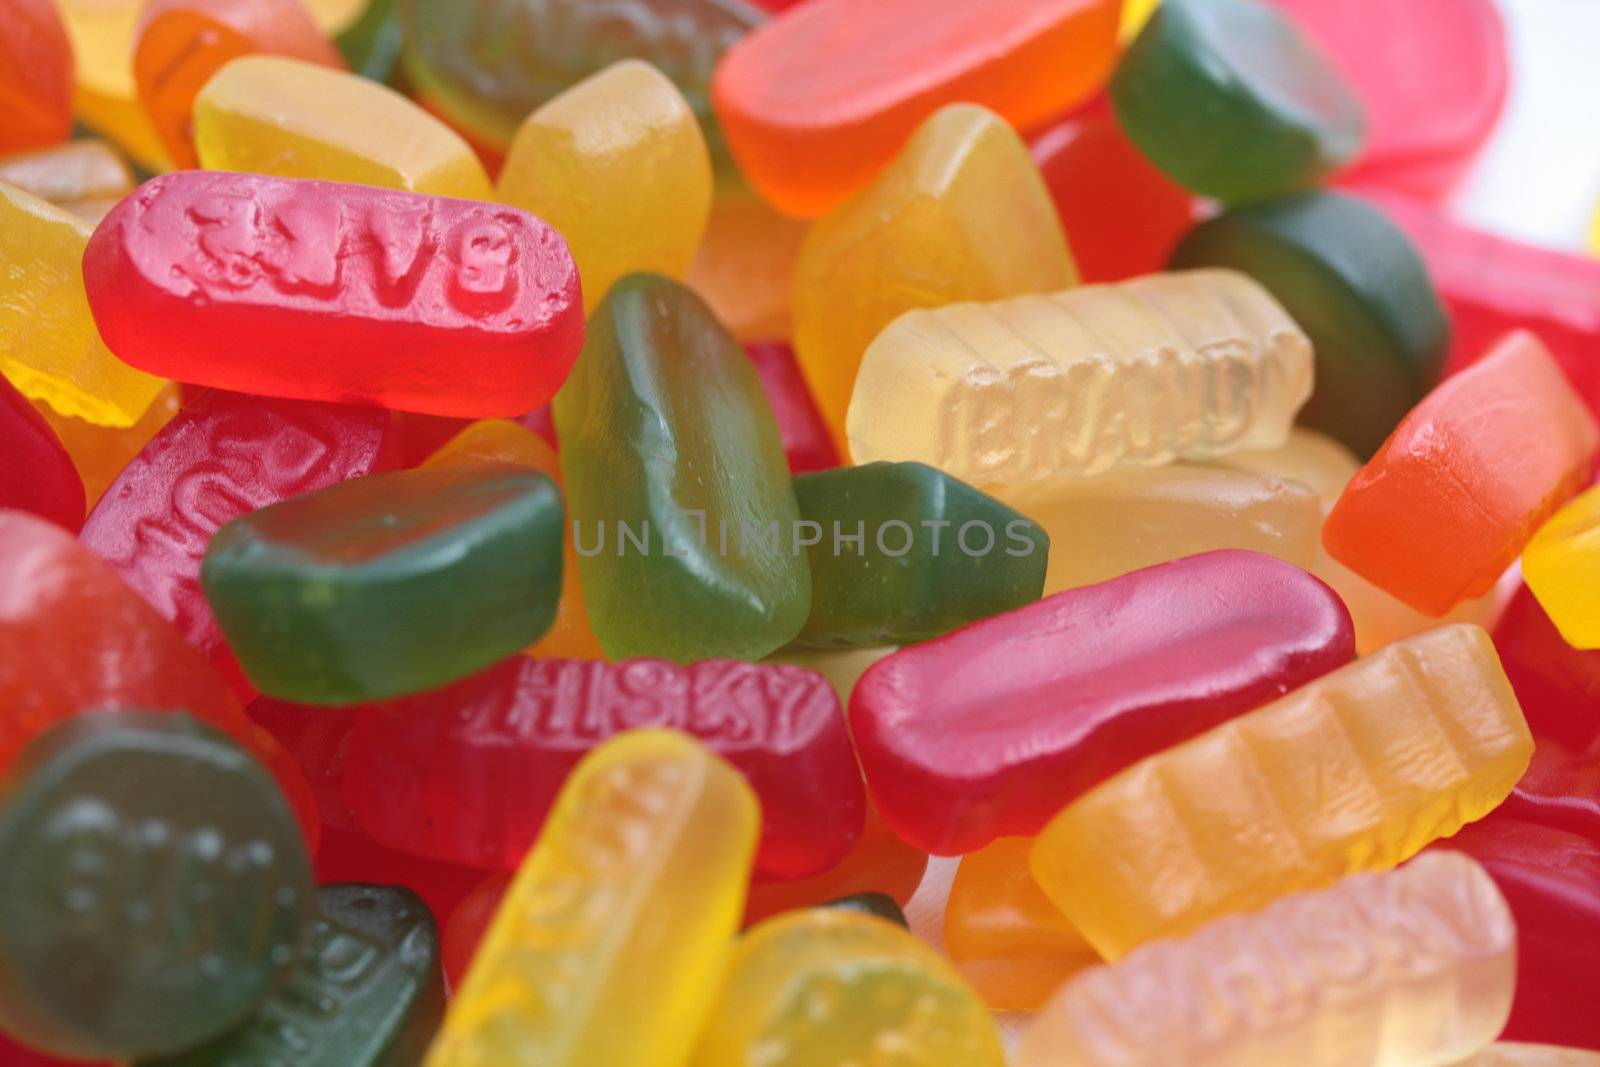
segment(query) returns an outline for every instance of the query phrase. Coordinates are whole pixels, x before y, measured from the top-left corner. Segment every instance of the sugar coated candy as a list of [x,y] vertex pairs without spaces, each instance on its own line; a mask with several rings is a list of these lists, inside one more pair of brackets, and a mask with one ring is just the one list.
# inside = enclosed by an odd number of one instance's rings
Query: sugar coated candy
[[1096,967],[1069,981],[1039,1013],[1018,1051],[1017,1067],[1117,1067],[1219,1064],[1247,1067],[1449,1064],[1484,1047],[1500,1032],[1511,1006],[1518,930],[1504,899],[1481,866],[1459,853],[1429,852],[1397,871],[1357,874],[1327,889],[1288,896],[1257,913],[1222,918],[1183,938],[1145,945],[1113,965]]
[[905,313],[884,329],[864,352],[851,400],[847,425],[851,455],[859,464],[880,460],[920,460],[977,484],[1096,475],[1120,465],[1158,466],[1179,459],[1207,459],[1236,449],[1280,446],[1312,389],[1312,346],[1307,338],[1266,290],[1245,275],[1224,269],[1151,275],[1115,285],[1091,286],[985,304],[963,303]]
[[6,235],[0,251],[0,370],[26,397],[47,401],[57,412],[98,425],[127,428],[137,422],[166,383],[127,365],[106,348],[91,316],[80,265],[92,230],[88,223],[14,187],[0,184],[0,231]]
[[1153,938],[1184,935],[1223,915],[1257,908],[1287,893],[1328,886],[1345,874],[1390,868],[1499,805],[1528,766],[1533,740],[1487,635],[1478,627],[1452,624],[1394,644],[1178,746],[1148,757],[1090,791],[1058,813],[1036,840],[1030,865],[1044,891],[1098,950],[1112,960]]
[[425,1060],[427,1067],[570,1067],[630,1063],[675,1067],[684,1063],[713,1005],[729,959],[760,821],[759,802],[735,770],[692,740],[671,730],[639,730],[615,738],[589,754],[566,781],[546,829],[520,868]]
[[604,69],[541,106],[524,120],[511,144],[497,184],[499,199],[548,220],[568,241],[582,277],[587,305],[593,309],[621,276],[643,271],[683,278],[705,231],[712,201],[713,175],[705,141],[689,104],[670,80],[648,63],[628,59]]
[[343,68],[343,59],[298,0],[148,0],[141,13],[134,37],[133,68],[139,99],[171,158],[180,166],[195,166],[193,112],[197,95],[214,74],[234,58],[252,54],[285,55],[332,68]]
[[1242,549],[1269,554],[1306,569],[1315,561],[1322,514],[1316,494],[1302,484],[1279,477],[1213,466],[1172,464],[1158,467],[1120,469],[1094,478],[1038,481],[1020,485],[991,484],[985,487],[995,498],[1038,523],[1049,537],[1050,545],[1044,595],[1099,582],[1163,562],[1220,549]]
[[444,1010],[444,995],[438,938],[433,917],[419,897],[402,886],[325,885],[316,890],[310,925],[295,961],[281,984],[246,1023],[213,1042],[172,1057],[140,1062],[139,1067],[261,1067],[290,1062],[299,1067],[399,1067],[419,1062]]
[[947,962],[901,927],[880,918],[832,908],[799,911],[761,923],[738,941],[723,983],[721,997],[691,1061],[692,1067],[816,1067],[823,1064],[871,1063],[892,1058],[897,1067],[936,1067],[958,1063],[966,1067],[1003,1067],[1005,1061],[997,1029],[989,1013]]
[[1263,0],[1165,0],[1121,57],[1108,91],[1120,124],[1134,143],[1171,178],[1193,191],[1231,204],[1258,200],[1309,186],[1357,154],[1367,133],[1364,109],[1326,58],[1285,16]]
[[1426,268],[1408,238],[1388,220],[1361,200],[1333,193],[1309,192],[1228,211],[1194,228],[1178,246],[1169,265],[1173,268],[1224,267],[1247,273],[1268,289],[1311,340],[1316,357],[1315,392],[1299,417],[1303,424],[1330,434],[1364,458],[1374,452],[1404,415],[1438,380],[1449,345],[1450,325]]
[[[144,185],[103,220],[84,254],[83,271],[96,326],[120,359],[191,383],[299,399],[370,403],[440,415],[485,417],[521,415],[549,399],[564,380],[582,345],[583,327],[578,274],[564,241],[546,223],[515,209],[348,184],[199,171],[166,175]],[[216,347],[216,337],[250,337],[250,345]]]
[[849,700],[852,732],[874,802],[902,838],[937,855],[970,852],[998,837],[1035,834],[1063,806],[1129,765],[1177,744],[1346,664],[1355,654],[1349,615],[1329,588],[1297,568],[1256,552],[1208,553],[1142,570],[1103,584],[1056,594],[1036,604],[972,624],[946,637],[898,651],[868,668]]
[[205,83],[193,102],[194,137],[200,165],[211,170],[240,171],[279,177],[342,181],[447,197],[488,201],[494,194],[483,166],[467,143],[447,126],[395,91],[363,77],[300,59],[252,54],[230,61]]
[[674,728],[694,737],[746,775],[762,805],[762,835],[754,869],[763,876],[796,879],[820,874],[842,861],[861,835],[865,814],[864,792],[838,700],[822,676],[799,667],[706,659],[686,666],[659,660],[605,662],[516,657],[444,689],[364,708],[349,742],[343,794],[361,827],[382,843],[437,859],[484,868],[514,868],[536,839],[563,780],[588,752],[617,734],[643,726]]
[[991,108],[1018,129],[1036,124],[1085,99],[1101,83],[1113,60],[1118,10],[1116,0],[994,0],[977,6],[958,0],[875,0],[867,5],[844,0],[812,0],[742,39],[719,65],[713,88],[716,107],[741,170],[767,199],[788,213],[816,218],[867,186],[907,136],[940,106],[966,101]]
[[619,280],[595,312],[582,356],[554,405],[564,476],[590,621],[609,658],[647,656],[683,660],[718,657],[757,658],[791,641],[804,624],[811,599],[808,566],[796,544],[799,513],[778,433],[757,377],[741,349],[700,299],[682,285],[660,276],[641,274]]
[[51,520],[69,530],[77,530],[82,523],[84,508],[84,486],[71,458],[46,420],[6,379],[0,376],[0,508],[11,508],[29,512]]
[[995,113],[969,103],[945,107],[927,118],[870,185],[816,222],[806,235],[795,270],[793,294],[794,342],[800,364],[824,416],[842,447],[852,390],[862,356],[877,334],[903,312],[961,301],[993,301],[1027,293],[1056,291],[1077,283],[1076,271],[1043,180],[1017,133]]
[[39,736],[0,778],[0,1021],[31,1044],[74,1058],[133,1058],[178,1051],[216,1036],[250,1015],[293,961],[311,899],[310,866],[292,814],[267,772],[232,742],[185,714],[120,711],[81,715]]
[[[1424,613],[1440,616],[1463,599],[1487,593],[1548,517],[1589,480],[1600,436],[1595,419],[1534,335],[1522,331],[1505,338],[1487,358],[1442,383],[1408,414],[1368,464],[1355,475],[1328,516],[1322,538],[1331,556]],[[1449,551],[1440,550],[1440,529],[1448,530]]]
[[3,0],[0,4],[0,154],[50,145],[65,139],[72,125],[73,55],[69,38],[53,0]]
[[233,520],[217,532],[206,552],[201,574],[205,596],[248,678],[266,694],[305,702],[344,704],[426,690],[457,680],[512,654],[544,633],[553,619],[560,590],[563,520],[559,492],[544,474],[508,465],[487,464],[440,467],[367,476],[287,500]]

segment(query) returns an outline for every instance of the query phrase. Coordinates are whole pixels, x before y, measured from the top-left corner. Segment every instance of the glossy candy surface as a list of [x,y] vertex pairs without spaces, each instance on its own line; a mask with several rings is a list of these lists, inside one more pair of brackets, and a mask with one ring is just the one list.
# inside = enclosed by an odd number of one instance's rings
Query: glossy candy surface
[[864,829],[853,848],[836,866],[811,878],[787,880],[756,879],[750,889],[744,922],[747,926],[779,913],[799,908],[818,906],[847,895],[871,892],[887,895],[903,907],[909,903],[924,877],[928,866],[929,855],[907,844],[890,830],[868,799]]
[[1099,585],[1073,590],[891,655],[869,668],[850,697],[850,723],[874,802],[901,837],[938,855],[975,851],[997,837],[1035,834],[1065,805],[1124,768],[1276,698],[1352,660],[1354,648],[1350,617],[1331,590],[1297,568],[1255,552],[1215,552],[1151,568]]
[[0,1022],[30,1043],[67,1056],[128,1058],[175,1051],[212,1038],[249,1015],[292,961],[312,894],[307,857],[290,810],[266,771],[233,743],[184,714],[106,712],[79,717],[38,737],[0,781]]
[[92,229],[88,223],[12,186],[0,185],[0,231],[7,236],[0,252],[0,372],[27,397],[47,401],[57,412],[99,425],[125,427],[138,421],[165,383],[118,360],[102,341],[86,299],[80,264]]
[[296,497],[235,519],[217,532],[206,552],[201,575],[205,595],[251,683],[270,695],[312,703],[342,704],[408,694],[448,684],[510,655],[540,636],[553,620],[560,589],[563,525],[559,492],[549,477],[522,467],[483,464],[439,467],[368,476]]
[[469,200],[492,200],[493,191],[481,163],[461,136],[393,90],[362,77],[298,59],[254,54],[236,59],[220,69],[200,90],[193,107],[194,138],[200,165],[211,170],[240,171],[279,177],[340,181]]
[[492,147],[505,149],[523,120],[540,105],[612,63],[629,57],[648,61],[676,84],[700,119],[715,156],[726,155],[709,105],[712,70],[728,47],[765,19],[761,12],[740,0],[632,0],[620,5],[597,5],[584,0],[467,0],[440,4],[431,0],[400,0],[406,31],[405,70],[414,84],[452,121]]
[[196,166],[193,114],[196,97],[209,80],[232,59],[253,54],[282,55],[333,68],[343,68],[343,59],[298,0],[150,0],[142,11],[134,37],[133,68],[139,99],[172,160],[182,167]]
[[1542,747],[1547,741],[1577,753],[1600,743],[1600,652],[1577,650],[1567,643],[1531,591],[1524,587],[1513,596],[1494,630],[1495,644],[1532,730]]
[[1596,541],[1595,529],[1600,520],[1600,493],[1592,489],[1572,500],[1540,527],[1522,553],[1523,576],[1568,643],[1579,649],[1600,649],[1600,602],[1595,596],[1600,560],[1600,542]]
[[683,278],[704,234],[712,200],[712,169],[705,141],[689,104],[669,79],[645,62],[630,60],[612,65],[562,93],[528,116],[518,129],[497,182],[498,199],[546,220],[567,239],[582,277],[587,307],[594,309],[619,277],[639,270]]
[[1196,192],[1229,203],[1253,201],[1310,186],[1358,153],[1367,132],[1363,108],[1325,57],[1284,15],[1260,0],[1166,0],[1145,25],[1121,59],[1108,91],[1121,126],[1147,157],[1178,183]]
[[[1440,615],[1462,600],[1487,592],[1544,521],[1590,478],[1600,433],[1595,420],[1536,337],[1522,331],[1507,337],[1482,361],[1445,381],[1412,410],[1370,462],[1353,478],[1330,513],[1323,532],[1324,545],[1335,558],[1420,611]],[[1439,551],[1440,528],[1449,531],[1450,551]]]
[[1324,891],[1292,895],[1255,914],[1226,917],[1184,938],[1145,946],[1114,965],[1095,968],[1070,981],[1039,1014],[1017,1054],[1017,1067],[1122,1067],[1137,1064],[1222,1064],[1246,1067],[1448,1064],[1483,1047],[1499,1033],[1511,1004],[1519,930],[1495,884],[1476,862],[1455,852],[1426,853],[1399,871],[1355,875]]
[[1179,245],[1171,261],[1172,268],[1228,267],[1250,275],[1267,288],[1310,338],[1316,355],[1315,392],[1300,416],[1303,424],[1330,434],[1364,458],[1374,452],[1404,415],[1437,382],[1449,342],[1450,326],[1423,263],[1405,235],[1359,199],[1317,191],[1227,212],[1195,228]]
[[33,405],[47,421],[68,453],[83,480],[87,506],[92,509],[108,488],[149,441],[175,416],[179,409],[181,388],[178,383],[167,383],[137,423],[127,428],[102,427],[74,417],[60,415],[44,401],[34,400]]
[[1496,813],[1434,847],[1460,850],[1479,861],[1499,886],[1516,920],[1518,939],[1516,996],[1503,1037],[1509,1040],[1600,1048],[1600,1022],[1589,1009],[1596,967],[1600,965],[1600,842]]
[[964,101],[990,108],[1019,129],[1050,118],[1087,97],[1101,83],[1113,60],[1118,6],[1113,0],[996,0],[976,7],[958,0],[878,0],[865,6],[845,0],[814,0],[746,37],[719,64],[713,89],[716,107],[741,169],[763,196],[788,214],[817,218],[868,186],[904,140],[941,106]]
[[857,368],[874,337],[904,311],[963,301],[992,301],[1031,292],[1055,291],[1075,284],[1076,272],[1043,181],[1017,134],[993,112],[973,105],[950,105],[927,119],[872,184],[811,226],[801,250],[794,281],[794,345],[821,412],[841,444]]
[[977,484],[1097,475],[1119,466],[1158,466],[1179,459],[1207,459],[1236,449],[1280,446],[1312,389],[1313,356],[1310,341],[1262,286],[1235,271],[1207,270],[1153,275],[1115,285],[1091,286],[985,304],[962,303],[904,313],[878,335],[862,357],[847,422],[851,455],[859,463],[888,459],[924,461]]
[[13,508],[33,513],[74,531],[82,525],[84,509],[84,487],[70,457],[44,417],[4,378],[0,378],[0,508]]
[[589,619],[609,658],[652,656],[680,660],[716,657],[758,658],[789,642],[802,628],[809,607],[810,585],[807,562],[792,545],[799,516],[778,432],[756,375],[737,344],[692,291],[655,275],[630,275],[614,286],[591,320],[589,338],[569,382],[553,404]]
[[818,1065],[883,1062],[891,1055],[896,1067],[939,1067],[951,1063],[970,1067],[1003,1067],[1005,1059],[995,1024],[979,1000],[945,961],[903,928],[879,918],[831,908],[800,911],[767,921],[746,934],[737,944],[717,1006],[690,1062],[695,1067],[814,1067]]
[[395,465],[393,426],[389,414],[375,409],[257,398],[210,389],[190,401],[126,466],[85,521],[81,542],[102,558],[247,697],[255,692],[244,680],[200,586],[201,562],[210,540],[224,524],[255,509]]
[[363,710],[349,745],[345,796],[360,825],[381,843],[446,861],[486,868],[515,868],[537,836],[562,782],[584,755],[616,734],[645,726],[678,729],[694,737],[746,775],[761,802],[763,823],[755,870],[764,876],[793,879],[821,874],[842,860],[862,833],[866,800],[838,700],[824,678],[801,668],[710,659],[683,666],[659,660],[631,660],[618,663],[515,657],[450,687]]
[[873,463],[795,478],[794,487],[802,520],[815,525],[816,542],[808,547],[812,585],[810,614],[795,643],[814,648],[865,647],[909,644],[935,637],[968,623],[1036,601],[1043,584],[1049,549],[1048,539],[1037,524],[951,476],[920,463]]
[[952,883],[943,921],[944,944],[951,959],[989,1007],[997,1011],[1035,1011],[1070,976],[1101,961],[1098,955],[1042,892],[1029,870],[1030,838],[1001,838],[962,858]]
[[422,899],[400,886],[324,885],[315,892],[315,909],[296,960],[280,987],[259,1007],[248,1022],[208,1045],[160,1061],[140,1061],[142,1067],[264,1067],[291,1062],[298,1067],[402,1067],[419,1061],[444,1010],[444,993],[435,923]]
[[1277,477],[1210,466],[1175,464],[1162,467],[1122,469],[1090,479],[985,486],[990,494],[1039,524],[1051,540],[1044,595],[1101,582],[1148,566],[1219,549],[1244,549],[1275,556],[1304,569],[1313,565],[1322,515],[1316,495],[1302,484]]
[[[564,241],[547,224],[514,209],[353,185],[216,172],[185,172],[154,179],[118,206],[99,226],[84,256],[84,276],[98,328],[120,359],[197,384],[303,399],[370,403],[441,415],[481,417],[520,415],[549,399],[565,378],[583,338],[578,276]],[[250,337],[249,346],[216,346],[215,337]]]
[[1076,263],[1085,283],[1119,281],[1160,270],[1194,219],[1193,196],[1161,173],[1132,144],[1108,110],[1097,108],[1071,115],[1031,141],[1030,149],[1060,215]]
[[247,747],[268,766],[299,813],[309,839],[316,839],[315,805],[300,771],[270,736],[246,718],[227,687],[199,653],[104,563],[59,527],[21,512],[0,510],[0,615],[0,771],[9,765],[26,742],[54,724],[96,709],[182,710],[222,730]]
[[841,465],[830,431],[823,421],[797,364],[794,351],[788,344],[780,342],[746,343],[745,348],[759,377],[776,422],[791,472],[795,474],[827,470]]
[[1487,635],[1475,627],[1454,624],[1399,642],[1190,741],[1141,761],[1083,796],[1056,815],[1035,843],[1031,868],[1046,893],[1096,948],[1112,960],[1147,940],[1185,934],[1222,915],[1254,909],[1288,893],[1327,886],[1346,874],[1390,868],[1499,805],[1528,765],[1533,741]]
[[683,734],[646,729],[617,737],[591,753],[567,779],[544,834],[522,864],[427,1057],[427,1067],[583,1067],[608,1063],[683,1064],[711,1007],[731,949],[761,817],[755,795],[733,769]]
[[[503,463],[532,468],[561,483],[560,459],[552,446],[534,432],[510,420],[482,420],[470,424],[436,450],[421,465],[427,467],[480,463]],[[564,523],[561,576],[561,592],[554,620],[547,631],[527,650],[530,655],[553,658],[602,659],[604,655],[590,625],[583,598],[572,527]]]
[[133,178],[126,163],[103,141],[85,138],[47,148],[7,156],[0,160],[0,183],[12,185],[87,221],[95,222],[133,187]]
[[809,225],[781,215],[740,181],[721,180],[718,184],[704,238],[688,272],[688,283],[707,300],[721,321],[742,341],[764,341],[791,337],[791,301],[793,269]]
[[1339,178],[1345,182],[1369,183],[1426,196],[1446,191],[1470,164],[1477,150],[1492,132],[1506,99],[1509,84],[1506,30],[1495,0],[1380,0],[1363,4],[1356,12],[1336,0],[1273,0],[1324,52],[1365,108],[1371,130],[1363,152]]
[[0,155],[53,144],[66,138],[72,124],[73,57],[70,42],[53,0],[3,0],[0,4]]

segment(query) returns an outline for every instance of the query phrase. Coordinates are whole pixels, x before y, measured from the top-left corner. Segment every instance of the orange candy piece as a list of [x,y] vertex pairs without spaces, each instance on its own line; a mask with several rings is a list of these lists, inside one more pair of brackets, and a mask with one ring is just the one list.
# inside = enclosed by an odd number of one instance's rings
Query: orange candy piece
[[884,893],[905,907],[925,876],[929,856],[900,840],[889,828],[869,802],[864,829],[856,844],[840,863],[826,872],[804,879],[788,881],[756,881],[751,886],[744,923],[747,927],[780,912],[819,905],[842,898],[868,892]]
[[1462,600],[1485,594],[1520,553],[1537,528],[1590,479],[1600,428],[1542,343],[1531,333],[1519,330],[1502,339],[1482,360],[1436,387],[1404,419],[1374,457],[1352,479],[1332,509],[1323,530],[1323,544],[1335,559],[1426,615],[1441,616]]
[[867,185],[925,119],[945,104],[968,102],[986,106],[1020,129],[1044,121],[1090,96],[1104,81],[1115,59],[1120,0],[844,0],[808,0],[745,37],[724,56],[713,81],[713,103],[740,168],[757,190],[780,210],[801,217],[817,217]]
[[74,79],[73,55],[66,31],[53,0],[0,0],[0,154],[45,146],[65,140],[71,129]]
[[192,134],[192,110],[195,98],[214,73],[231,60],[249,54],[281,55],[340,69],[346,65],[339,53],[298,0],[153,0],[143,13],[135,38],[134,73],[140,99],[169,154],[180,168],[198,165]]
[[1031,874],[1028,861],[1033,838],[1002,838],[962,858],[953,882],[944,917],[944,937],[948,954],[989,1007],[998,1011],[1036,1011],[1068,977],[1101,961],[1097,953],[1043,893]]

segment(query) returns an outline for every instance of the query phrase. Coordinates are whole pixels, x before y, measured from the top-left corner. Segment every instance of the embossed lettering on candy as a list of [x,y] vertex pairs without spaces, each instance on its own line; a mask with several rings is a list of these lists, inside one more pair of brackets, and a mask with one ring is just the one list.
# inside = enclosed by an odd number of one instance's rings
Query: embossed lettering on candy
[[563,237],[538,218],[514,208],[355,185],[190,170],[156,178],[122,201],[98,226],[84,254],[84,276],[95,321],[109,348],[126,363],[192,383],[269,396],[371,404],[432,414],[471,418],[517,415],[545,403],[563,383],[583,344],[582,298],[577,270]]

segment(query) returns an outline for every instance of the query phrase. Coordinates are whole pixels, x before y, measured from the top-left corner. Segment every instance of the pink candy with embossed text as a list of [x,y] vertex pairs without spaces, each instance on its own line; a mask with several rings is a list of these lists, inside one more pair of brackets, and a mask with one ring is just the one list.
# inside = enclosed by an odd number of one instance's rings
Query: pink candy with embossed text
[[514,868],[532,844],[566,775],[588,751],[615,734],[637,727],[672,727],[690,734],[732,763],[749,779],[761,802],[764,821],[755,869],[768,877],[797,878],[819,873],[840,861],[859,837],[865,821],[865,795],[837,696],[823,676],[801,667],[712,660],[683,665],[652,659],[606,662],[516,657],[444,689],[363,708],[349,748],[344,781],[345,799],[362,829],[383,844],[434,859],[484,868]]
[[291,180],[222,172],[185,171],[156,178],[119,203],[98,226],[84,254],[84,278],[96,324],[116,356],[141,369],[182,381],[271,396],[370,404],[431,414],[471,418],[521,415],[547,401],[563,383],[582,346],[584,328],[578,272],[563,237],[536,217],[510,207],[339,183]]

